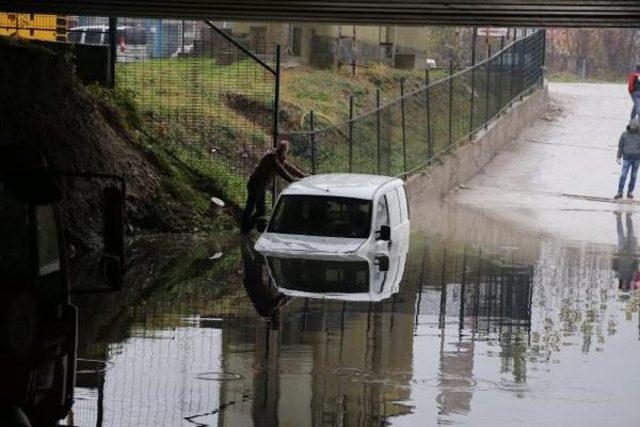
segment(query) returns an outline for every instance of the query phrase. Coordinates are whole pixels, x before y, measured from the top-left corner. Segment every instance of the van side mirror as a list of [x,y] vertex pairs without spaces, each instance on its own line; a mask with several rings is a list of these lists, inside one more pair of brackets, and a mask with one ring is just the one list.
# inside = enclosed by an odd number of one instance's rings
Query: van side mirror
[[103,208],[104,242],[104,248],[102,260],[102,265],[103,277],[107,285],[114,290],[120,289],[123,285],[124,269],[124,230],[125,206],[124,195],[121,190],[116,187],[106,187],[103,192],[104,210]]
[[389,257],[385,255],[380,256],[376,257],[376,264],[381,272],[385,272],[389,271],[389,267],[390,263]]
[[377,240],[390,241],[391,239],[391,229],[389,225],[382,225],[379,231],[379,235]]

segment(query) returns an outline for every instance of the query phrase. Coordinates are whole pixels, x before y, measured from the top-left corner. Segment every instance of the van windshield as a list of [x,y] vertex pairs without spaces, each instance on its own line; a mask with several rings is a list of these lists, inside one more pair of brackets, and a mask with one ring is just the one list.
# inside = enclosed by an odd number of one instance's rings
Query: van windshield
[[269,266],[277,286],[286,289],[320,293],[364,293],[369,292],[369,264],[365,261],[335,261],[287,258],[268,257]]
[[275,233],[292,234],[315,236],[353,238],[367,238],[370,232],[371,222],[371,201],[362,199],[339,197],[292,195],[285,195],[280,198],[267,231]]

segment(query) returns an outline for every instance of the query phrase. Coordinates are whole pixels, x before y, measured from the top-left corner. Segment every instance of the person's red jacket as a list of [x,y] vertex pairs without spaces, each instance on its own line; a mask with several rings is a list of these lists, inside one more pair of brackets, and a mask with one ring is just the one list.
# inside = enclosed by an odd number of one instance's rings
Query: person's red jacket
[[628,79],[628,90],[630,94],[636,91],[640,91],[640,86],[638,86],[638,85],[640,81],[640,71],[636,71],[629,74]]

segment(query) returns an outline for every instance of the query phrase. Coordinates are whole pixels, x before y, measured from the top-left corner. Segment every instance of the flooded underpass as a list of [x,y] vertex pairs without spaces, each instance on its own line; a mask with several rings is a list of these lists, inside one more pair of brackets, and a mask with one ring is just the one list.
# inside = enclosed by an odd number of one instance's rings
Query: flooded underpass
[[[613,412],[621,425],[631,425],[636,418],[635,401],[640,372],[632,356],[640,350],[637,293],[619,289],[637,283],[628,271],[638,267],[637,256],[624,244],[633,238],[632,216],[610,216],[622,228],[621,246],[565,241],[525,233],[457,208],[453,213],[470,228],[447,236],[446,225],[433,235],[414,229],[399,291],[380,301],[349,301],[288,297],[277,291],[263,257],[252,250],[253,241],[242,241],[238,236],[146,238],[133,245],[126,290],[118,294],[77,298],[81,324],[76,401],[67,424],[82,426],[268,425],[424,425],[447,424],[492,425],[540,425],[605,424]],[[337,274],[327,267],[326,277]]]
[[[635,356],[640,352],[638,221],[634,200],[616,203],[605,197],[608,182],[615,181],[614,147],[605,139],[622,124],[622,86],[552,85],[553,92],[566,95],[562,116],[542,119],[497,157],[484,172],[440,202],[411,207],[411,233],[407,259],[383,272],[380,266],[365,269],[333,263],[277,263],[254,251],[256,236],[246,241],[235,235],[140,238],[130,246],[125,286],[121,292],[75,298],[80,314],[79,360],[75,404],[66,424],[81,426],[243,426],[496,425],[609,425],[613,416],[617,425],[636,425],[640,412],[636,403],[640,372]],[[605,103],[613,115],[594,122],[592,113]],[[611,151],[611,165],[597,169],[602,151]],[[92,283],[90,264],[79,271],[80,282]],[[347,296],[334,294],[340,282],[355,286]],[[581,180],[582,161],[589,165],[589,179]],[[313,290],[309,283],[318,285],[316,295],[296,296]]]

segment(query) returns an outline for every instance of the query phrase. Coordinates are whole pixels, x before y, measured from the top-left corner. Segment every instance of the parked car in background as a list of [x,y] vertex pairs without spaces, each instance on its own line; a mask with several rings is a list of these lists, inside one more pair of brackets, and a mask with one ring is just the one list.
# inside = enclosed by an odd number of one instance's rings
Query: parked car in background
[[266,230],[260,237],[254,247],[265,256],[290,256],[294,254],[321,255],[354,255],[370,259],[382,256],[393,257],[407,252],[409,236],[409,211],[403,181],[397,178],[375,175],[353,174],[327,174],[307,177],[290,185],[279,196]]
[[[118,26],[116,32],[116,41],[118,45],[117,52],[117,62],[129,62],[145,60],[149,58],[147,47],[147,38],[145,28],[140,26]],[[69,30],[67,36],[67,41],[71,43],[98,45],[109,45],[109,29],[108,25],[90,25],[75,27]]]

